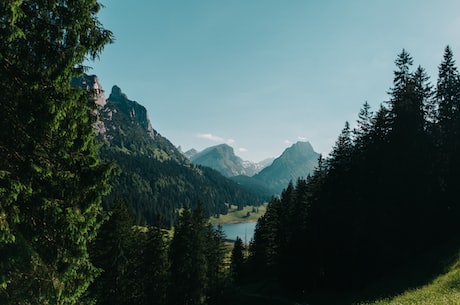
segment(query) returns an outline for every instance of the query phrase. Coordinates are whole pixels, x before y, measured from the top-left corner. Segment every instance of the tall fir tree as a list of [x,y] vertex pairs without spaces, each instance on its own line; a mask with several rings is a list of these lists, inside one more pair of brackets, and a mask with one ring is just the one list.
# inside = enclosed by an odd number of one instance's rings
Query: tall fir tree
[[174,304],[200,305],[205,301],[208,284],[207,277],[207,265],[203,232],[204,219],[201,214],[203,210],[199,209],[192,211],[187,206],[182,212],[175,227],[174,234],[170,248],[170,258],[171,266],[170,270],[172,283],[169,294],[170,301]]
[[245,258],[244,254],[245,250],[245,246],[242,239],[238,236],[237,237],[233,245],[231,256],[231,263],[230,268],[232,279],[237,283],[243,278],[244,274],[244,268]]
[[143,254],[143,258],[140,271],[143,275],[144,287],[144,293],[143,304],[160,305],[166,305],[168,300],[167,298],[168,288],[170,284],[169,273],[169,264],[168,250],[169,240],[168,233],[158,227],[149,227],[146,236]]
[[[123,201],[117,201],[114,206],[107,221],[102,226],[90,250],[91,259],[95,266],[101,269],[101,274],[89,288],[89,296],[97,300],[99,304],[129,304],[130,300],[128,296],[131,292],[128,281],[128,274],[132,268],[132,259],[131,255],[132,241],[134,237],[132,230],[133,221],[127,207],[127,203]],[[138,245],[136,245],[135,249],[140,250]]]
[[442,204],[442,208],[453,227],[460,212],[460,207],[458,203],[458,195],[459,179],[458,175],[460,168],[460,74],[456,66],[451,48],[448,46],[445,48],[443,60],[438,69],[438,77],[435,96],[436,104],[438,110],[436,136],[436,143],[438,150],[438,154],[436,168],[440,186],[439,191],[439,200]]
[[71,87],[71,78],[81,73],[81,66],[85,59],[95,59],[112,39],[112,33],[104,28],[96,17],[102,5],[94,0],[63,1],[2,1],[0,5],[0,92],[0,111],[3,115],[0,125],[0,213],[0,298],[4,304],[75,304],[99,272],[89,260],[87,246],[95,237],[102,220],[101,197],[109,191],[108,178],[113,172],[113,165],[101,163],[98,157],[93,127],[95,103],[81,90]]

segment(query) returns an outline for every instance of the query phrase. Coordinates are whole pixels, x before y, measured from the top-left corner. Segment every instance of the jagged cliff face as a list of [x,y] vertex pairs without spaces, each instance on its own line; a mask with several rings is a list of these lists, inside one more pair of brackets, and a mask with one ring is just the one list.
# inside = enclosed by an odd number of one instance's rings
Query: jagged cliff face
[[80,87],[89,93],[95,99],[95,103],[99,106],[96,115],[98,119],[95,124],[96,132],[97,137],[112,149],[135,155],[143,155],[154,158],[158,160],[175,160],[181,163],[189,162],[169,141],[154,130],[150,121],[146,108],[135,101],[130,100],[125,93],[124,94],[119,86],[113,86],[109,97],[106,99],[103,89],[96,75],[85,75],[81,77],[73,79],[72,86]]
[[103,128],[98,128],[98,136],[104,141],[113,149],[120,150],[126,153],[138,155],[143,155],[160,160],[175,160],[181,163],[187,162],[185,157],[179,152],[175,146],[153,129],[146,108],[135,101],[130,100],[124,92],[117,86],[113,86],[105,105],[100,109],[100,119],[103,124]]
[[91,94],[92,94],[95,99],[95,103],[99,106],[101,107],[105,106],[106,102],[106,99],[104,94],[104,90],[103,90],[98,78],[96,75],[88,75],[84,74],[82,77],[78,78],[74,78],[72,81],[72,85],[76,87],[80,87]]
[[125,135],[122,126],[126,127],[139,128],[149,136],[153,141],[155,138],[155,133],[148,116],[147,110],[141,105],[134,101],[129,100],[127,96],[121,90],[118,86],[113,86],[109,97],[105,106],[101,110],[101,115],[106,125],[110,125],[110,128],[106,128],[106,133],[109,134],[110,139],[114,139],[116,137],[115,132],[119,135]]

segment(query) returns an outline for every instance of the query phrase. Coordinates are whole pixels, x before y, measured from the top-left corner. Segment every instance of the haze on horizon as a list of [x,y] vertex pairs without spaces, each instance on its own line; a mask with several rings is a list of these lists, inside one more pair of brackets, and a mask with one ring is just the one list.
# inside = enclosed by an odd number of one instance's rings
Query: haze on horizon
[[329,153],[346,121],[353,126],[360,108],[366,100],[375,111],[387,97],[387,91],[392,86],[394,61],[404,47],[413,57],[415,66],[421,65],[429,74],[432,84],[436,83],[438,69],[445,46],[450,45],[457,60],[460,55],[460,2],[455,0],[427,1],[368,1],[360,0],[344,1],[334,0],[317,2],[296,0],[284,1],[265,0],[205,1],[106,1],[100,15],[101,23],[115,34],[115,43],[106,47],[99,60],[87,64],[94,68],[88,72],[98,75],[106,91],[117,84],[129,98],[145,106],[155,129],[185,151],[194,148],[198,150],[221,143],[228,143],[243,160],[257,161],[279,156],[283,150],[298,141],[309,141],[315,150],[325,155]]

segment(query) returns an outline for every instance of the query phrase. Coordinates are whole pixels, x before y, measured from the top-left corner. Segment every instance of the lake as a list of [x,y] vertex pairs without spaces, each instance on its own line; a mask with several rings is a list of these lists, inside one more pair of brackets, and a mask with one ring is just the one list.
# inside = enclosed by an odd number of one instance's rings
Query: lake
[[[236,240],[237,235],[245,243],[249,243],[253,237],[254,235],[255,225],[256,227],[257,222],[240,222],[242,223],[223,224],[221,225],[227,239],[232,241]],[[213,226],[216,227],[218,226]]]

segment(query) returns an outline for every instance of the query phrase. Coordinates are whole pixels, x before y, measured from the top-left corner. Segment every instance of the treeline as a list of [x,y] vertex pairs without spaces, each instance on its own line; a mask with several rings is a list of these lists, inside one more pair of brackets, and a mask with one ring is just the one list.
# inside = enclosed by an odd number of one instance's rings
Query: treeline
[[101,228],[97,238],[90,248],[90,257],[96,267],[100,268],[101,274],[89,287],[83,300],[87,302],[92,301],[102,305],[122,304],[156,304],[160,305],[173,304],[226,304],[226,296],[229,292],[231,281],[229,270],[229,250],[225,243],[225,237],[223,232],[220,228],[214,229],[203,214],[203,206],[199,203],[195,209],[185,208],[181,211],[173,234],[156,226],[141,227],[135,226],[126,204],[122,202],[117,202],[107,220]]
[[275,278],[283,286],[296,293],[317,291],[323,289],[329,291],[359,289],[384,275],[391,274],[420,254],[457,237],[460,232],[458,224],[460,213],[459,185],[460,181],[460,77],[450,47],[446,47],[436,84],[432,86],[424,69],[419,66],[412,71],[413,59],[405,49],[396,57],[393,86],[389,92],[389,98],[374,113],[367,102],[361,108],[354,128],[347,121],[328,158],[320,158],[315,172],[310,176],[289,184],[280,197],[272,199],[265,214],[258,222],[247,266],[267,278]]
[[197,202],[201,202],[203,206],[203,212],[207,217],[222,214],[227,214],[228,210],[226,203],[234,204],[241,208],[249,204],[259,205],[271,199],[264,193],[248,189],[224,177],[216,171],[206,167],[180,164],[175,160],[167,160],[161,161],[147,155],[141,155],[127,154],[122,151],[105,146],[101,150],[102,159],[116,162],[121,170],[120,175],[111,178],[112,191],[104,198],[103,203],[106,210],[111,210],[114,202],[118,200],[123,200],[127,202],[132,213],[135,223],[139,225],[152,225],[172,227],[177,220],[177,210],[185,206],[195,207]]

